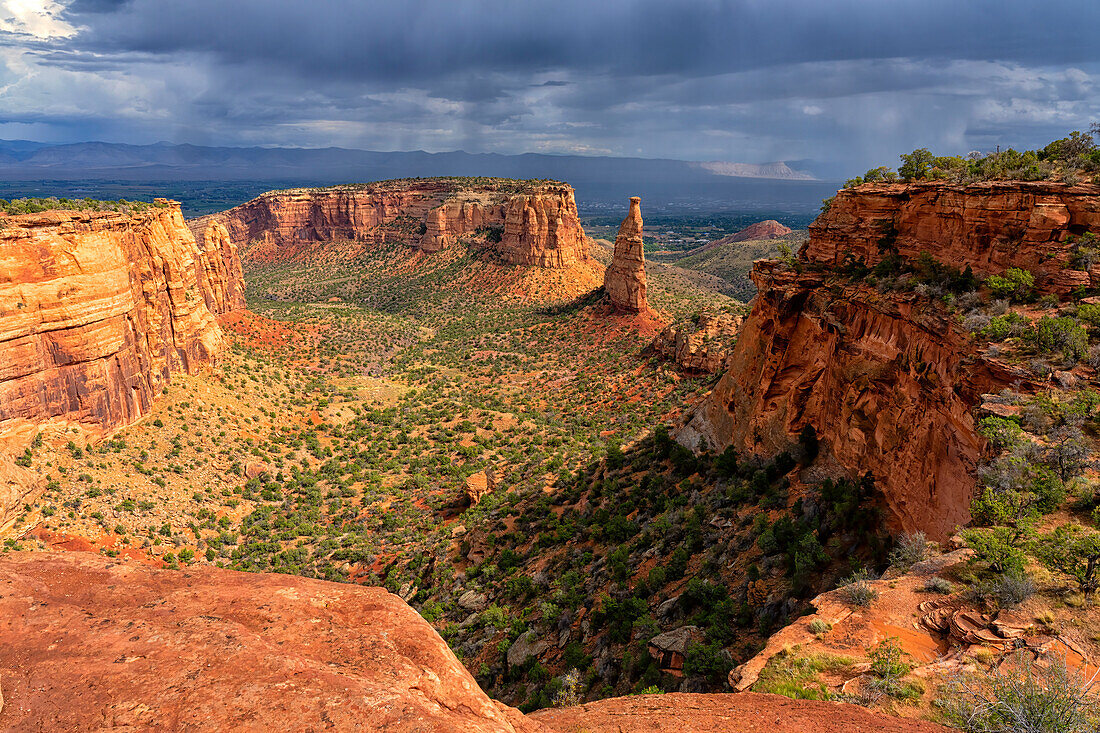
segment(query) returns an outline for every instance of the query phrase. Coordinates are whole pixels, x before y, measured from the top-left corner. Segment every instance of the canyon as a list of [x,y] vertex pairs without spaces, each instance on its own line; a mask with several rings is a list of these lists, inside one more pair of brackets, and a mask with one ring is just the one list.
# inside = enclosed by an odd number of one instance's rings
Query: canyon
[[[659,265],[646,272],[640,198],[633,197],[614,244],[592,260],[570,187],[545,181],[429,179],[271,192],[225,212],[185,222],[169,201],[131,211],[57,211],[0,218],[0,262],[13,263],[0,278],[0,350],[11,374],[0,372],[1,498],[7,551],[0,555],[0,722],[17,731],[42,727],[34,711],[50,707],[63,729],[329,726],[393,730],[551,731],[820,729],[943,730],[844,704],[752,693],[766,665],[784,664],[783,638],[833,648],[800,617],[816,604],[820,622],[854,629],[845,652],[860,657],[867,641],[898,632],[911,644],[910,607],[933,574],[875,581],[895,607],[833,613],[832,591],[858,563],[879,571],[898,532],[919,530],[944,543],[968,519],[977,470],[991,449],[978,430],[979,407],[1004,390],[1033,394],[1042,386],[1035,371],[995,349],[982,348],[948,298],[930,288],[868,275],[867,266],[931,256],[944,266],[993,275],[1017,265],[1035,271],[1040,292],[1066,296],[1093,282],[1089,270],[1073,270],[1073,236],[1093,228],[1093,188],[1044,183],[868,185],[841,191],[814,225],[799,255],[755,262],[752,310]],[[861,674],[861,663],[851,659],[830,683],[834,692]],[[548,285],[538,297],[508,299],[534,282]],[[853,479],[827,498],[823,477]],[[787,236],[765,221],[758,236]],[[244,309],[244,272],[254,312]],[[566,696],[574,669],[579,693]]]

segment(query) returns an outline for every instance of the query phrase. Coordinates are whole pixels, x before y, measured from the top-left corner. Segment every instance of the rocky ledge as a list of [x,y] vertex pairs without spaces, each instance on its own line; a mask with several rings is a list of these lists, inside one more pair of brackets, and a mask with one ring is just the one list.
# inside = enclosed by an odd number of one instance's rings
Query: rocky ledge
[[68,553],[7,553],[0,557],[0,726],[5,731],[295,731],[330,730],[497,733],[574,733],[578,731],[727,731],[878,730],[887,733],[936,733],[938,726],[879,715],[852,705],[795,700],[757,694],[672,694],[619,698],[526,716],[488,698],[433,628],[400,599],[384,590],[276,574],[243,573],[204,566],[175,571],[121,563],[90,553]]

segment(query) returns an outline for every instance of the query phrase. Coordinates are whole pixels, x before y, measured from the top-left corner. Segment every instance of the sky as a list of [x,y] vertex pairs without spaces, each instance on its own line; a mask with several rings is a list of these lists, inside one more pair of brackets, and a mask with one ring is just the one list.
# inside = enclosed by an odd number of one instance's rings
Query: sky
[[837,164],[856,172],[878,164],[896,165],[898,154],[920,147],[956,154],[1001,147],[1033,148],[1100,119],[1100,0],[552,0],[308,0],[0,0],[0,139],[174,143],[516,153],[531,152],[750,162],[809,159]]

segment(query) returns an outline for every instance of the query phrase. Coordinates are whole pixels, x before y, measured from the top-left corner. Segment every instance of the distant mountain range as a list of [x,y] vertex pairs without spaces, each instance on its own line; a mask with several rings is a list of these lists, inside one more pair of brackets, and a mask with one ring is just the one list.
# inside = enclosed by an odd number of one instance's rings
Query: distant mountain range
[[[63,179],[108,177],[210,179],[298,178],[303,176],[338,177],[360,177],[365,170],[386,177],[450,175],[495,175],[511,177],[591,177],[592,171],[645,172],[651,174],[702,175],[789,180],[815,180],[810,173],[793,169],[782,162],[759,164],[723,162],[693,162],[664,159],[623,158],[533,154],[512,155],[467,153],[462,151],[440,153],[412,152],[384,152],[339,148],[210,147],[164,143],[142,145],[96,142],[49,144],[22,140],[0,141],[0,178],[11,180],[31,176]],[[539,172],[561,171],[569,175],[535,175]]]
[[749,206],[776,204],[800,209],[814,206],[836,186],[819,180],[808,171],[795,169],[782,162],[763,164],[537,154],[504,155],[457,152],[384,152],[339,148],[210,147],[164,143],[141,145],[98,142],[63,144],[0,140],[0,181],[48,180],[53,181],[95,180],[130,181],[268,181],[310,186],[409,177],[449,176],[495,176],[515,178],[547,178],[568,181],[589,206],[599,210],[604,203],[621,205],[624,195],[648,196],[654,206],[682,205],[690,209],[722,207],[734,202]]

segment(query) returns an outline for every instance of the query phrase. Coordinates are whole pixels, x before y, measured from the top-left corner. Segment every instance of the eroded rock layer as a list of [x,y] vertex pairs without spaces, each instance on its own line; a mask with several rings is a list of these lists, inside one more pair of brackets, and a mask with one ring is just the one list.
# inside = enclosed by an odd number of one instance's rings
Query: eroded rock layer
[[154,396],[174,371],[192,373],[213,360],[222,340],[214,315],[243,307],[243,284],[237,251],[216,227],[198,244],[185,224],[178,203],[164,202],[141,213],[54,211],[3,218],[0,228],[0,434],[20,422],[37,423],[60,417],[105,432],[147,414]]
[[651,344],[655,352],[674,362],[684,371],[700,374],[713,374],[724,371],[735,340],[743,322],[743,317],[733,313],[702,313],[690,322],[671,324],[658,334]]
[[11,553],[0,560],[0,649],[0,675],[5,703],[0,714],[0,728],[7,731],[174,730],[294,731],[309,730],[515,732],[545,730],[542,726],[489,699],[435,631],[415,611],[384,589],[326,582],[285,575],[241,573],[206,566],[182,571],[156,570],[135,564],[121,564],[90,553]]
[[1072,186],[1051,182],[994,181],[963,186],[940,183],[870,184],[839,191],[828,210],[810,226],[811,243],[806,252],[807,261],[833,266],[841,265],[848,256],[872,266],[890,253],[913,259],[925,250],[941,261],[963,270],[969,264],[977,275],[1000,274],[1011,266],[1032,270],[1041,289],[1063,294],[1080,285],[1100,285],[1100,266],[1090,272],[1066,269],[1071,257],[1070,239],[1087,231],[1100,231],[1100,187],[1090,184]]
[[649,310],[646,295],[646,277],[643,238],[643,223],[640,211],[640,197],[631,197],[627,216],[623,221],[617,234],[612,262],[605,275],[605,289],[615,309],[627,313],[644,313]]
[[[259,261],[295,260],[315,250],[317,243],[352,242],[367,246],[388,241],[401,241],[431,254],[452,245],[460,236],[493,229],[488,241],[488,255],[507,264],[530,265],[547,268],[564,268],[588,260],[589,243],[579,222],[572,188],[564,183],[499,179],[435,178],[386,181],[368,184],[269,192],[231,210],[191,221],[196,234],[214,221],[224,225],[233,244],[247,249],[249,259]],[[400,225],[415,222],[417,226],[405,231]],[[350,248],[346,253],[351,257],[358,251]]]
[[811,239],[800,254],[800,273],[774,262],[757,262],[752,277],[759,290],[724,374],[710,395],[692,412],[678,437],[684,445],[695,449],[701,438],[714,447],[771,455],[789,449],[804,426],[813,426],[822,445],[854,477],[870,472],[883,493],[895,526],[943,538],[967,520],[975,488],[974,470],[985,449],[972,412],[983,394],[1010,388],[1033,388],[1031,373],[982,354],[954,316],[935,300],[912,293],[881,292],[859,281],[826,278],[850,256],[872,265],[890,251],[912,259],[925,252],[959,269],[969,265],[978,275],[1022,266],[1038,273],[1039,284],[1052,292],[1064,291],[1073,272],[1088,283],[1089,273],[1063,269],[1070,256],[1069,236],[1099,227],[1100,191],[1094,187],[1018,182],[959,187],[943,184],[864,186],[840,192],[828,211],[810,227]]

